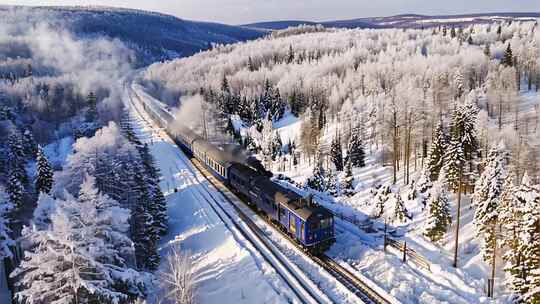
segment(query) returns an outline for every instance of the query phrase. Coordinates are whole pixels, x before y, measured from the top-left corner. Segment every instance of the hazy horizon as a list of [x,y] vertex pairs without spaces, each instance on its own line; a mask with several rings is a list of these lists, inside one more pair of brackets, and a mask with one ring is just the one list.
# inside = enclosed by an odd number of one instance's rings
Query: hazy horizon
[[458,0],[449,4],[443,1],[413,0],[406,3],[396,3],[392,0],[381,0],[375,5],[369,1],[361,0],[338,0],[330,2],[323,0],[300,0],[292,2],[287,0],[275,0],[271,1],[255,0],[184,0],[179,3],[173,0],[165,0],[157,2],[152,2],[140,0],[112,0],[108,1],[100,0],[89,1],[77,0],[70,1],[62,0],[37,1],[33,0],[0,0],[1,5],[54,6],[103,6],[138,9],[159,12],[176,16],[183,19],[216,22],[231,24],[241,24],[261,22],[290,20],[321,21],[340,20],[369,17],[388,16],[404,14],[445,15],[512,12],[540,12],[540,1],[524,0],[510,2],[499,0],[470,2],[465,0]]

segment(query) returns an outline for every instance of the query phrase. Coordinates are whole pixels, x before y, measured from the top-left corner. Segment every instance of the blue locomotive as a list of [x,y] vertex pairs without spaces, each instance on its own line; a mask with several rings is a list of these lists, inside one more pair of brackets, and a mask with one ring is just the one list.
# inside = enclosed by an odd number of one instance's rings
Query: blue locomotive
[[155,100],[148,103],[141,102],[145,110],[158,125],[163,128],[182,150],[191,157],[195,157],[209,169],[213,175],[222,181],[234,192],[244,197],[249,204],[272,221],[301,245],[304,249],[316,254],[326,251],[335,241],[333,215],[327,209],[308,199],[270,180],[272,174],[264,169],[257,159],[245,156],[238,146],[225,145],[219,146],[210,143],[185,126],[181,126],[174,122],[174,118],[163,106],[159,101]]

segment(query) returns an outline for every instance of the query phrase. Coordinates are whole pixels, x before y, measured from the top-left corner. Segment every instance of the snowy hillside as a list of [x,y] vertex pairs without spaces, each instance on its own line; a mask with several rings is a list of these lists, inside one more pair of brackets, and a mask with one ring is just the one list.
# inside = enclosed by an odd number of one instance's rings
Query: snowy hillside
[[533,20],[540,17],[540,13],[535,12],[529,13],[504,13],[482,14],[447,15],[435,16],[431,16],[412,14],[408,14],[384,17],[376,17],[362,18],[347,20],[324,21],[318,22],[293,20],[287,21],[263,22],[244,25],[248,27],[273,30],[279,30],[304,24],[309,25],[321,24],[327,27],[346,28],[370,28],[374,29],[381,28],[413,28],[447,26],[467,26],[471,24],[483,24],[514,20],[518,21]]
[[78,35],[89,36],[104,36],[121,40],[136,52],[138,62],[142,64],[149,64],[156,61],[193,55],[201,50],[206,50],[214,44],[225,44],[254,39],[265,35],[265,31],[214,23],[187,21],[169,15],[128,9],[121,9],[101,7],[22,7],[0,6],[0,18],[7,20],[12,17],[12,10],[28,10],[28,16],[31,22],[39,22],[46,18],[50,19],[56,18],[56,25],[60,28],[67,29]]
[[[302,193],[314,193],[319,202],[337,214],[338,241],[328,252],[335,258],[350,264],[405,303],[486,303],[490,301],[486,294],[493,263],[491,228],[494,221],[504,221],[496,247],[494,296],[497,303],[509,303],[518,295],[530,302],[537,296],[535,264],[522,272],[529,276],[524,287],[515,282],[516,248],[533,248],[540,240],[540,235],[529,230],[513,231],[511,225],[540,224],[540,216],[532,209],[540,207],[537,185],[540,181],[538,128],[540,101],[540,39],[537,21],[514,21],[470,26],[427,29],[338,30],[307,26],[279,31],[264,39],[222,47],[190,57],[151,66],[141,74],[139,82],[155,97],[179,108],[177,115],[179,121],[201,122],[210,135],[228,136],[256,154],[282,183]],[[427,261],[430,270],[413,260],[403,264],[400,251],[390,248],[386,254],[382,251],[386,221],[391,238],[403,242]],[[456,231],[459,231],[457,268],[453,268]],[[461,191],[460,225],[457,230],[458,198]],[[509,210],[528,216],[507,217]],[[517,232],[525,241],[511,243]],[[537,256],[531,250],[528,259],[534,260]]]

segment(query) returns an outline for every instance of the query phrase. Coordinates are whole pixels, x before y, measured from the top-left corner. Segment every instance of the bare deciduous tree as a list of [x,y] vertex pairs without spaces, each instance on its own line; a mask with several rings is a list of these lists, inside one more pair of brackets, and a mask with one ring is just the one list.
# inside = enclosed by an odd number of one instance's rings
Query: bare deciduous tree
[[169,300],[173,303],[178,304],[191,304],[195,303],[195,283],[193,269],[193,265],[188,252],[181,251],[180,246],[173,246],[165,261],[163,268],[160,272],[159,277],[165,299]]

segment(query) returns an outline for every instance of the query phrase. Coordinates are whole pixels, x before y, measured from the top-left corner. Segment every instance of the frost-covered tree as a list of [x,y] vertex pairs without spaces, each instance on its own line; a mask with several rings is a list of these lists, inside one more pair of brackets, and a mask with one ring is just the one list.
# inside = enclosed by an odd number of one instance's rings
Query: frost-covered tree
[[378,189],[374,196],[371,200],[370,204],[372,207],[372,211],[371,216],[377,218],[379,218],[383,216],[385,212],[385,205],[389,198],[389,196],[392,192],[390,184],[385,184]]
[[503,57],[501,60],[501,64],[507,67],[512,67],[514,62],[514,58],[512,49],[510,44],[508,44],[503,56]]
[[504,188],[504,184],[508,174],[507,169],[508,156],[505,145],[501,142],[495,147],[491,149],[486,160],[483,171],[476,183],[472,201],[476,208],[474,217],[474,221],[477,235],[483,239],[482,253],[486,262],[491,261],[496,245],[496,233],[498,224],[498,213]]
[[516,194],[516,197],[520,203],[523,203],[523,218],[519,236],[521,244],[519,250],[522,254],[522,258],[523,280],[522,290],[523,300],[527,303],[536,303],[540,302],[540,291],[538,283],[540,283],[540,201],[540,190],[538,186],[532,186],[530,181],[527,175],[525,175],[521,186]]
[[520,240],[519,235],[521,227],[523,214],[523,208],[516,196],[518,189],[514,184],[514,179],[512,174],[508,174],[503,187],[503,191],[501,195],[501,202],[498,208],[498,214],[499,220],[502,230],[502,247],[506,250],[503,256],[505,262],[504,269],[507,274],[505,283],[513,293],[519,294],[523,288],[522,269],[521,265],[522,261],[522,252],[520,252]]
[[170,251],[161,270],[159,275],[160,283],[166,298],[174,303],[189,304],[195,303],[195,282],[193,264],[189,255],[187,252],[181,250],[179,246],[174,246]]
[[354,186],[353,188],[354,177],[352,169],[352,163],[350,159],[347,159],[347,160],[345,164],[345,170],[342,181],[340,182],[343,194],[347,195],[351,195],[354,194]]
[[418,178],[415,182],[414,185],[414,189],[416,192],[420,197],[424,206],[426,206],[427,202],[427,198],[429,197],[429,191],[433,184],[430,178],[430,173],[426,166],[424,166],[424,167],[421,171]]
[[15,171],[10,171],[7,182],[6,191],[8,193],[10,202],[13,204],[15,209],[21,209],[23,205],[24,193],[24,188],[22,184],[18,175]]
[[437,126],[434,134],[433,139],[429,153],[429,157],[427,165],[427,169],[431,180],[437,180],[441,169],[444,165],[444,159],[449,143],[447,135],[444,132],[442,121]]
[[[133,253],[132,243],[126,235],[128,227],[129,211],[113,203],[104,204],[100,209],[97,205],[101,199],[111,201],[103,196],[96,200],[83,197],[80,201],[68,195],[65,200],[58,200],[50,219],[51,224],[50,229],[26,231],[26,237],[33,245],[20,265],[10,276],[16,278],[17,292],[14,298],[20,303],[131,303],[135,298],[144,296],[145,289],[141,274],[129,267],[128,262]],[[86,180],[81,188],[81,193],[87,194],[96,192],[91,181]]]
[[35,183],[35,188],[38,193],[44,193],[48,194],[51,190],[53,185],[53,173],[52,168],[48,160],[41,147],[38,147],[37,152],[37,175]]
[[150,211],[152,202],[145,178],[143,173],[140,169],[135,172],[134,180],[137,188],[136,207],[133,212],[132,225],[133,233],[133,241],[135,245],[135,252],[138,269],[144,269],[155,270],[159,265],[159,257],[157,250],[156,242],[158,239],[158,234],[153,224],[153,219]]
[[27,155],[25,153],[24,146],[21,138],[16,132],[8,137],[7,143],[9,148],[8,153],[8,159],[10,171],[10,179],[12,175],[17,178],[20,183],[24,185],[28,183],[28,178],[25,167],[26,165],[26,159]]
[[12,253],[9,247],[14,245],[14,242],[11,237],[11,231],[9,227],[9,215],[13,207],[12,203],[10,202],[9,197],[7,193],[6,194],[4,190],[0,185],[0,257],[1,259],[12,256]]
[[343,155],[340,137],[339,135],[336,135],[331,144],[330,152],[330,156],[331,160],[335,167],[337,171],[343,171],[344,164],[343,163]]
[[365,167],[365,151],[364,146],[362,142],[361,137],[362,128],[358,125],[351,130],[351,134],[347,148],[347,159],[350,159],[351,163],[353,167]]
[[29,157],[35,157],[36,155],[38,146],[35,140],[33,133],[28,129],[26,129],[23,134],[22,139],[22,143],[24,150],[25,155]]
[[446,176],[448,180],[449,186],[451,190],[456,192],[460,190],[461,185],[463,177],[463,168],[465,160],[462,143],[459,138],[453,136],[448,146],[444,160],[445,161],[444,168],[446,172]]
[[327,190],[327,176],[326,172],[322,166],[322,164],[318,164],[314,167],[312,175],[308,180],[307,179],[306,186],[314,190],[322,192]]
[[426,222],[424,228],[424,235],[433,242],[438,242],[442,240],[451,223],[451,217],[449,207],[449,200],[447,191],[442,182],[437,181],[433,185],[430,189],[429,188],[427,201],[428,211]]
[[86,114],[86,119],[88,122],[92,122],[96,120],[98,115],[97,110],[97,98],[94,92],[91,92],[87,95],[86,100],[88,108]]

